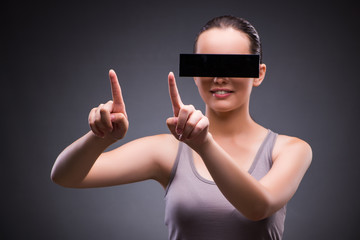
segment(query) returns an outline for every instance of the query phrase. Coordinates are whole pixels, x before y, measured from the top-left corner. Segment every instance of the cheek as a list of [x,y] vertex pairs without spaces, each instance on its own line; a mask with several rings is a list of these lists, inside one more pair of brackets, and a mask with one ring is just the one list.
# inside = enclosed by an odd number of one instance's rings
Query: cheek
[[236,95],[239,101],[242,102],[247,101],[250,97],[252,91],[253,85],[252,87],[253,80],[251,79],[241,79],[240,81],[234,82],[234,85],[233,85],[236,92]]
[[204,98],[207,92],[208,93],[209,93],[211,85],[211,81],[207,81],[203,79],[195,78],[195,83],[198,89],[199,94]]
[[209,93],[209,88],[206,84],[202,83],[198,85],[198,91],[200,95],[203,99],[204,100],[209,96],[207,96]]
[[251,92],[252,87],[253,83],[253,79],[245,78],[238,78],[237,81],[232,82],[234,83],[234,87],[239,91],[244,92],[249,92],[249,91]]

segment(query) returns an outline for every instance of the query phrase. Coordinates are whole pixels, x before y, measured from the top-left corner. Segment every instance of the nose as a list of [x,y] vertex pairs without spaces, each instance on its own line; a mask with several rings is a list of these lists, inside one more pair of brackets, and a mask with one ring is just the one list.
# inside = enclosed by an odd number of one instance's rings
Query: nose
[[222,77],[216,77],[213,79],[214,83],[222,85],[220,84],[224,84],[228,82],[229,81],[228,78]]

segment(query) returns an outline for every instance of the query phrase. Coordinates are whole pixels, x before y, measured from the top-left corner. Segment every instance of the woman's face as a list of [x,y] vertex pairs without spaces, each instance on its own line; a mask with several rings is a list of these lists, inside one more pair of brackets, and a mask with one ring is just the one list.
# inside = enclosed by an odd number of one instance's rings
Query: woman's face
[[[235,110],[243,106],[248,106],[251,91],[253,86],[259,86],[265,74],[266,67],[263,63],[260,67],[260,78],[232,78],[194,77],[195,82],[201,96],[205,102],[208,108],[218,112],[226,112]],[[212,28],[204,32],[199,36],[197,44],[197,54],[251,54],[250,49],[250,41],[245,33],[231,28],[219,29],[221,28]]]

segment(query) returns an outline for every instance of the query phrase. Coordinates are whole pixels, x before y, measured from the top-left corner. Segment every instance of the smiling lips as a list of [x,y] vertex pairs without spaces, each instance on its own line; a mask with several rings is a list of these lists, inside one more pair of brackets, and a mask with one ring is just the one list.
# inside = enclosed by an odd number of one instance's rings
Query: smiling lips
[[212,89],[214,90],[210,90],[210,91],[213,95],[214,96],[218,98],[224,98],[228,97],[231,93],[235,92],[228,89]]

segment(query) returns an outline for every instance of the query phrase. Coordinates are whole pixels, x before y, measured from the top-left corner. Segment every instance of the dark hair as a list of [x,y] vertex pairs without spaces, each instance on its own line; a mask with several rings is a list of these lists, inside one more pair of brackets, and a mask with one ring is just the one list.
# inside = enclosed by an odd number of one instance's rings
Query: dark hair
[[202,33],[210,29],[215,28],[220,28],[222,29],[231,27],[232,28],[239,31],[243,32],[248,35],[250,42],[250,49],[252,54],[259,54],[260,62],[261,64],[262,62],[262,50],[260,38],[255,28],[246,20],[242,18],[236,17],[229,15],[224,15],[226,16],[221,16],[214,18],[205,24],[196,37],[193,50],[195,54],[196,52],[198,39],[201,34]]

